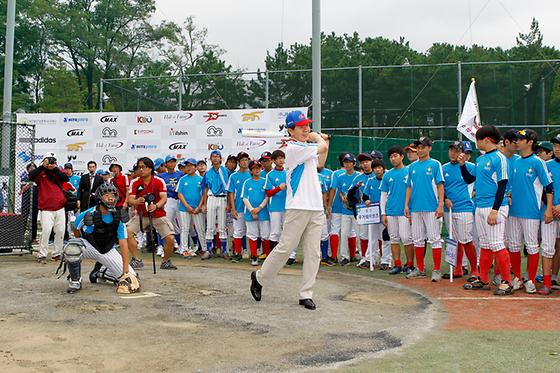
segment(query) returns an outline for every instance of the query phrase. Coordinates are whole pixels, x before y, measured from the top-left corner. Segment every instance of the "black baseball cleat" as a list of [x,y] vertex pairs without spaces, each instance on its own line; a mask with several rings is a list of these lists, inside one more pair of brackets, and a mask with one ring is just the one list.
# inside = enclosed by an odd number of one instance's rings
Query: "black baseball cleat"
[[89,275],[89,279],[91,283],[97,283],[98,275],[99,270],[102,268],[102,264],[98,262],[96,262],[92,270]]
[[256,273],[254,270],[251,274],[251,283],[250,290],[251,294],[256,301],[260,301],[261,300],[262,292],[262,285],[257,281],[256,277]]
[[299,301],[299,305],[301,305],[310,310],[315,310],[316,308],[316,306],[312,299],[308,298],[309,299],[300,299]]

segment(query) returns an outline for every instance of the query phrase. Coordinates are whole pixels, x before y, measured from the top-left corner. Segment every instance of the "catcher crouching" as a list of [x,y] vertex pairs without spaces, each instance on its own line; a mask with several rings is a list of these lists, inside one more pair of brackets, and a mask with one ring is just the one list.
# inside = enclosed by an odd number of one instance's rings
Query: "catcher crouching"
[[[76,218],[74,224],[74,232],[77,238],[72,239],[65,245],[63,254],[64,272],[68,269],[69,274],[68,278],[69,284],[67,293],[74,293],[80,290],[82,286],[81,271],[81,264],[82,258],[94,259],[96,263],[89,276],[90,282],[95,283],[99,280],[112,282],[117,286],[116,291],[120,294],[128,294],[138,292],[141,287],[134,269],[129,268],[129,253],[125,223],[128,217],[123,210],[117,212],[115,205],[118,199],[118,192],[114,185],[106,183],[98,187],[96,193],[97,205],[79,214]],[[117,251],[115,247],[118,242],[122,255]]]

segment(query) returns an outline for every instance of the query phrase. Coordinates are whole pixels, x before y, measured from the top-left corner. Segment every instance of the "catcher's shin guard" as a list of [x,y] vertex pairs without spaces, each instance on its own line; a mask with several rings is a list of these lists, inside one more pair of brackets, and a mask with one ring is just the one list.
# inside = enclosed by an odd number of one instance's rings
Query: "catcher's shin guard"
[[81,239],[70,239],[63,249],[63,260],[68,269],[69,273],[68,279],[69,281],[69,286],[67,290],[68,293],[75,293],[81,289],[81,267],[82,253],[84,245]]
[[67,290],[68,293],[75,293],[81,289],[81,262],[70,262],[66,265],[68,265],[69,276],[68,277],[69,282],[69,286]]

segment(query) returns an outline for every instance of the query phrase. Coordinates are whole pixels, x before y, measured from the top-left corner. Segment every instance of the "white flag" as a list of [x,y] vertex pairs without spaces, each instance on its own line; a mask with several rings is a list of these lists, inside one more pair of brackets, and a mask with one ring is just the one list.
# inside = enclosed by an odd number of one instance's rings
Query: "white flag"
[[477,131],[481,126],[480,115],[474,79],[472,80],[464,105],[462,113],[457,128],[457,130],[467,137],[470,141],[476,141],[475,135]]

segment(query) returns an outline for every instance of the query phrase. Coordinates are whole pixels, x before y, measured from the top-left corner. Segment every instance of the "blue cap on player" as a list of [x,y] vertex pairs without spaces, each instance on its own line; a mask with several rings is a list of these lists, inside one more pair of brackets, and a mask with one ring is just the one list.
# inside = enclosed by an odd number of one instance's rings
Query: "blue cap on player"
[[192,158],[190,158],[186,159],[183,163],[184,165],[191,164],[195,166],[197,165],[197,163],[196,159]]
[[297,110],[289,113],[286,117],[285,124],[286,124],[286,128],[290,128],[292,129],[296,127],[297,126],[303,126],[307,125],[313,121],[307,118],[307,116],[301,111]]
[[463,151],[466,153],[472,153],[473,151],[472,145],[470,141],[463,141]]
[[221,159],[222,157],[222,155],[220,151],[218,150],[213,150],[210,154],[210,156],[215,155],[219,155]]
[[157,158],[154,160],[154,164],[155,170],[159,169],[165,162],[164,161],[162,158]]
[[165,163],[169,162],[170,161],[175,160],[176,162],[177,158],[175,156],[169,155],[165,157]]

